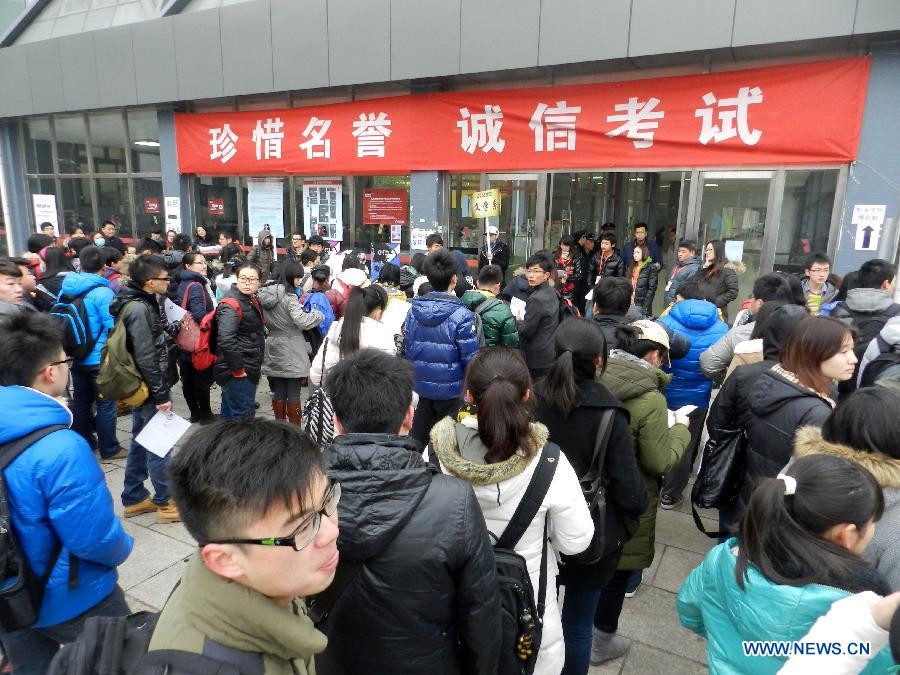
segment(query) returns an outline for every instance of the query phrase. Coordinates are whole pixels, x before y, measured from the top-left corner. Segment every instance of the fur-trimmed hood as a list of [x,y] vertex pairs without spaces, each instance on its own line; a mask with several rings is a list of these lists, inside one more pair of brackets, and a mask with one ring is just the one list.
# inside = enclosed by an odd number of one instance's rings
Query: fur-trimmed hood
[[741,261],[734,261],[730,260],[725,263],[724,267],[733,270],[736,274],[741,275],[746,272],[746,265]]
[[[521,449],[505,461],[488,465],[484,458],[488,450],[478,436],[476,417],[472,416],[459,423],[447,416],[433,427],[430,434],[431,446],[447,473],[466,481],[476,486],[498,484],[523,473],[531,461]],[[538,450],[546,444],[549,438],[549,432],[543,424],[531,422],[530,433],[534,448]]]
[[852,461],[865,468],[872,473],[882,488],[900,488],[900,460],[891,458],[881,453],[855,449],[848,446],[823,440],[821,429],[815,427],[802,427],[796,431],[794,446],[794,458],[817,454],[824,454]]

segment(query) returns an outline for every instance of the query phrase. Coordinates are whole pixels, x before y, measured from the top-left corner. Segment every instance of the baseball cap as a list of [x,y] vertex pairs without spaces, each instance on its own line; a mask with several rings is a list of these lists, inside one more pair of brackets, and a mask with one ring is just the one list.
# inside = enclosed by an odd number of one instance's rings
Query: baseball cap
[[648,340],[659,344],[668,350],[670,346],[669,336],[665,329],[659,324],[650,320],[643,319],[634,322],[630,325],[638,330],[637,338],[643,340]]
[[487,229],[487,233],[490,235],[499,235],[499,229],[495,226],[488,226]]

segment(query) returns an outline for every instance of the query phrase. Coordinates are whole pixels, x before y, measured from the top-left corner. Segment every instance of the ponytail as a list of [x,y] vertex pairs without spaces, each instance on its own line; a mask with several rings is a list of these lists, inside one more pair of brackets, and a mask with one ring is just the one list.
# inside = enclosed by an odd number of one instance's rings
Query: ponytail
[[387,293],[381,286],[373,285],[365,288],[351,287],[341,323],[340,336],[340,356],[344,357],[355,352],[360,349],[360,335],[362,320],[378,308],[385,310],[387,303]]
[[562,414],[567,417],[575,407],[578,392],[575,382],[575,377],[573,363],[573,353],[568,349],[558,354],[554,362],[541,383],[541,395]]
[[527,367],[519,352],[503,347],[494,347],[481,350],[469,365],[466,374],[466,388],[477,406],[478,432],[481,441],[489,449],[484,458],[490,464],[504,461],[520,450],[530,459],[538,450],[530,434],[530,418],[525,400],[531,387],[531,382]]
[[567,417],[577,405],[578,389],[577,384],[579,380],[593,380],[596,373],[596,361],[599,356],[604,368],[607,358],[607,348],[604,336],[596,322],[586,319],[572,317],[562,322],[555,333],[555,344],[556,358],[545,376],[537,385],[541,398]]

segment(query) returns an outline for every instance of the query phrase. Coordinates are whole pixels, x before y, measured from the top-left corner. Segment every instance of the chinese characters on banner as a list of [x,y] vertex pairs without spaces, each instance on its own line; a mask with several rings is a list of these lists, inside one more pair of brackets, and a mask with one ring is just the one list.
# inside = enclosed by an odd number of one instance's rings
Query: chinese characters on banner
[[412,170],[470,171],[644,167],[846,163],[855,159],[870,62],[868,58],[851,58],[708,74],[594,84],[512,90],[447,92],[280,110],[176,115],[176,133],[180,171],[207,175],[356,174],[369,175],[406,173]]
[[326,240],[337,241],[343,241],[342,186],[342,180],[303,181],[303,200],[305,231],[307,237],[318,235]]
[[408,208],[407,203],[407,191],[403,189],[368,189],[363,191],[363,224],[403,225],[407,223]]

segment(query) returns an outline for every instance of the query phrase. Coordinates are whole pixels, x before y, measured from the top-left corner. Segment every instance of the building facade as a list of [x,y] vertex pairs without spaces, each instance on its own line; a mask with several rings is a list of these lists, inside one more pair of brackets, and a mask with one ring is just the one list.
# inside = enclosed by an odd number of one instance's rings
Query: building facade
[[248,245],[264,222],[279,238],[298,228],[366,250],[396,242],[405,257],[433,230],[474,258],[483,239],[484,218],[473,218],[473,193],[497,188],[501,215],[487,219],[510,245],[515,265],[539,248],[555,248],[561,235],[614,222],[621,242],[640,221],[663,242],[674,227],[679,238],[727,240],[729,255],[743,263],[742,296],[759,273],[774,270],[800,271],[805,254],[819,249],[832,255],[839,274],[874,256],[897,259],[900,170],[900,3],[889,0],[479,0],[40,0],[31,4],[0,40],[0,189],[8,250],[19,251],[39,223],[33,195],[51,196],[60,227],[95,229],[103,220],[114,219],[125,237],[141,238],[154,228],[192,230],[198,225],[237,232]]

